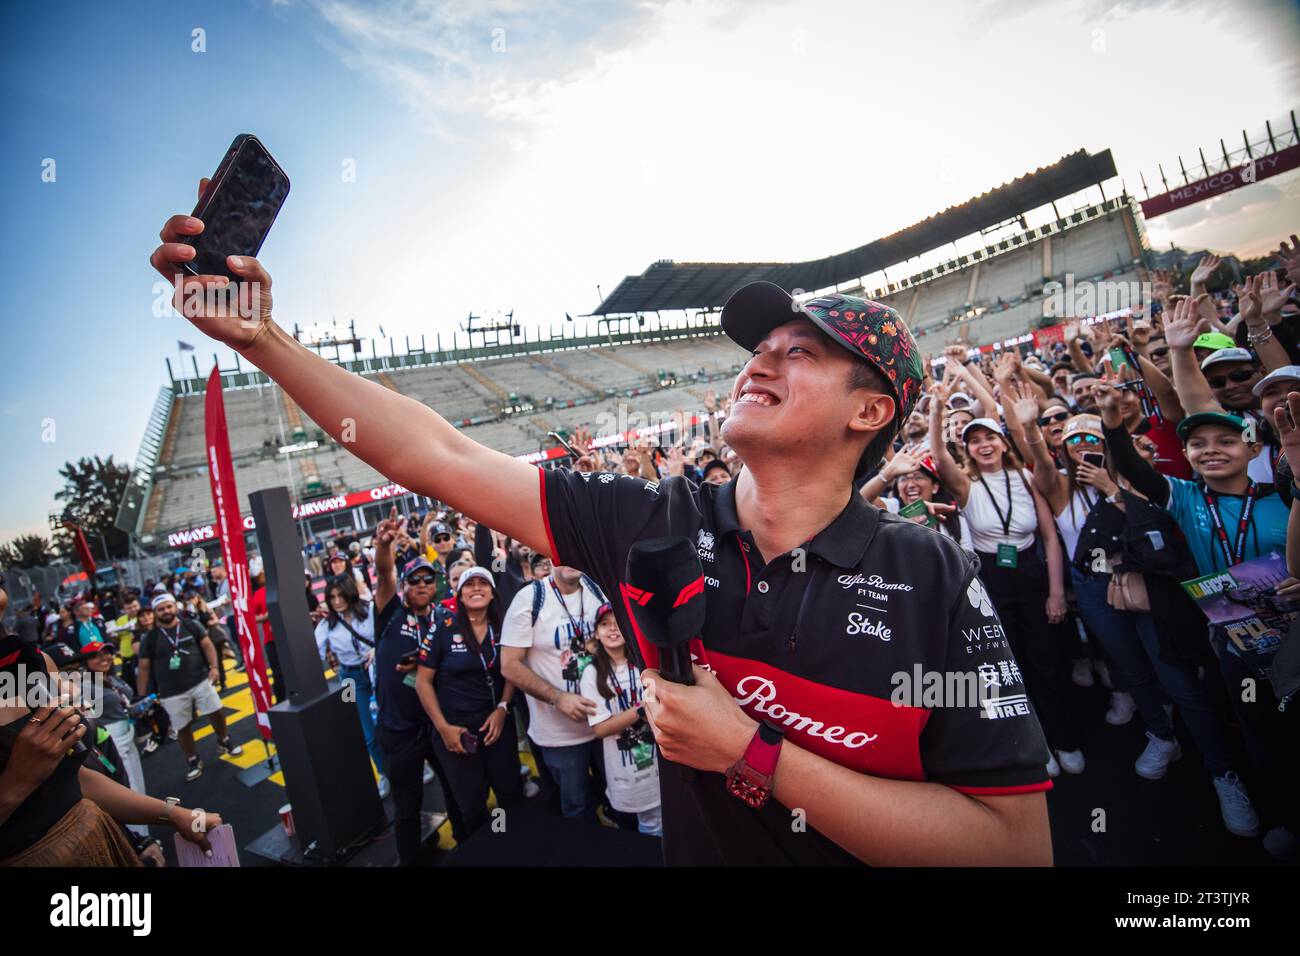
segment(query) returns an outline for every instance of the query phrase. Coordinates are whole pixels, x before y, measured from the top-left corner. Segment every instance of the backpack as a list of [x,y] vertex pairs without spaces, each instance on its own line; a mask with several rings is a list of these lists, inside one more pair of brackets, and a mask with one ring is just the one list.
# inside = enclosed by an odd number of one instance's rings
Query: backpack
[[[545,602],[546,590],[542,580],[533,580],[532,586],[531,626],[535,627]],[[606,599],[601,588],[584,572],[581,577],[581,585],[587,587],[602,603],[606,603]]]

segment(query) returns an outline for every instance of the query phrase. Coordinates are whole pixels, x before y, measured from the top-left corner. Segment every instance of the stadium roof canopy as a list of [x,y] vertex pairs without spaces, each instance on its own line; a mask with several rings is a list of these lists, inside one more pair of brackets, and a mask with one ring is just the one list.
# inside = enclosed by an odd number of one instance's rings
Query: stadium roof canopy
[[647,312],[721,307],[733,291],[751,281],[768,280],[786,289],[818,290],[859,279],[1025,213],[1114,177],[1116,170],[1109,149],[1093,156],[1081,149],[1056,162],[891,235],[843,253],[800,263],[676,263],[668,259],[654,263],[641,276],[628,276],[591,314],[618,315]]

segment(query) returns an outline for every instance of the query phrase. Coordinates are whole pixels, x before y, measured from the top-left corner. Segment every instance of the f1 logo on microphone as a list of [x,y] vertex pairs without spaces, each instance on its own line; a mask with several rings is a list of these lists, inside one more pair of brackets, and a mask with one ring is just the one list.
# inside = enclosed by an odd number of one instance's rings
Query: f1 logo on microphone
[[679,594],[673,606],[675,608],[679,607],[687,603],[695,597],[703,593],[705,584],[703,575],[702,575],[694,581],[686,585]]
[[640,589],[626,583],[620,582],[620,587],[625,597],[634,602],[640,606],[646,606],[653,597],[653,592]]

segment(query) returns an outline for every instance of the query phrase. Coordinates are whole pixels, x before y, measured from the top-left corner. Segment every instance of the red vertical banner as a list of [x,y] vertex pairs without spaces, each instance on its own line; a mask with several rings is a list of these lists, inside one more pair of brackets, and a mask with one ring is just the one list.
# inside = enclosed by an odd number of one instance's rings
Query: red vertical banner
[[97,566],[83,531],[80,527],[66,517],[62,524],[71,536],[74,549],[80,563],[88,579],[90,588],[94,589],[95,577]]
[[243,528],[228,436],[221,381],[218,370],[215,366],[208,380],[205,398],[205,438],[217,533],[221,543],[239,640],[259,729],[264,739],[272,738],[268,713],[271,704],[270,690],[261,643],[255,636],[253,615],[248,604],[252,591],[243,533]]

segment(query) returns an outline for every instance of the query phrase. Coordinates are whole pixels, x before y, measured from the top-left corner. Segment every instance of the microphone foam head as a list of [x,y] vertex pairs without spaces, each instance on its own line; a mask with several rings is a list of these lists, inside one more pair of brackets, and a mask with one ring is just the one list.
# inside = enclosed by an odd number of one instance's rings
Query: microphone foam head
[[691,539],[683,537],[638,540],[629,551],[622,589],[626,604],[640,631],[650,642],[660,647],[669,647],[684,643],[699,635],[704,625],[706,608],[702,565]]

